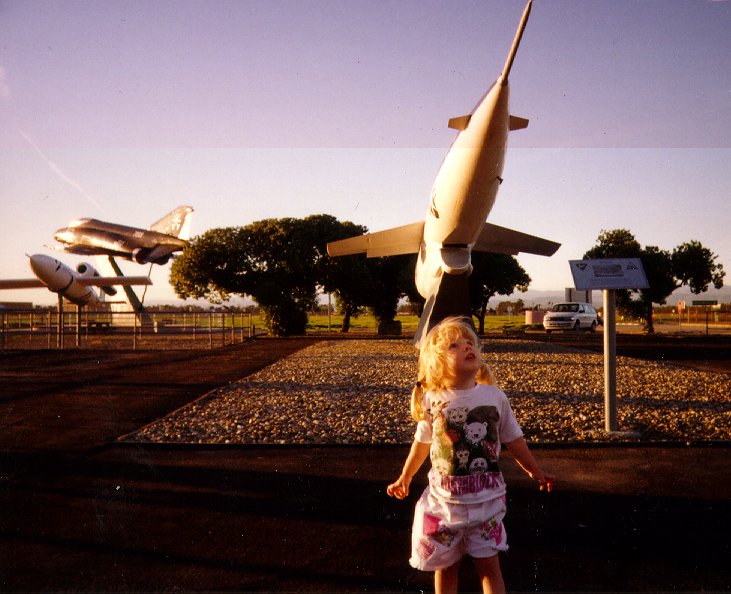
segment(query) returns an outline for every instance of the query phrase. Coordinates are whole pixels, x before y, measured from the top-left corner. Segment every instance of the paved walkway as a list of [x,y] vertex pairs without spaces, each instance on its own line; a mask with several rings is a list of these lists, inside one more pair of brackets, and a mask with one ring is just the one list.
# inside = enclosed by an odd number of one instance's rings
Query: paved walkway
[[[407,564],[410,521],[418,486],[406,503],[386,498],[385,485],[397,475],[407,450],[404,446],[303,448],[285,447],[175,448],[116,444],[113,439],[202,393],[210,385],[239,378],[247,358],[267,359],[250,344],[202,355],[164,354],[140,353],[153,359],[126,360],[124,367],[108,354],[97,354],[73,387],[60,358],[55,373],[0,359],[0,506],[0,590],[4,592],[254,592],[417,592],[431,588],[431,576],[414,571]],[[731,517],[731,449],[720,447],[610,447],[537,449],[536,454],[560,479],[554,494],[538,493],[507,456],[502,465],[509,484],[507,528],[512,549],[501,561],[510,591],[644,591],[729,591],[731,587],[729,524]],[[463,591],[478,590],[470,565],[463,565]],[[175,376],[183,366],[195,380]],[[23,368],[32,380],[15,381]]]

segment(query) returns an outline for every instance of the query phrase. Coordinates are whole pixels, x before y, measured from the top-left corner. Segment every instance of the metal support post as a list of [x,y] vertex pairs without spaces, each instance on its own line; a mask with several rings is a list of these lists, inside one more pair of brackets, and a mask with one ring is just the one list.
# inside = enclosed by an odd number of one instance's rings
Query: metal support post
[[616,397],[616,300],[615,289],[603,289],[604,320],[604,389],[605,415],[605,431],[610,432],[618,431]]

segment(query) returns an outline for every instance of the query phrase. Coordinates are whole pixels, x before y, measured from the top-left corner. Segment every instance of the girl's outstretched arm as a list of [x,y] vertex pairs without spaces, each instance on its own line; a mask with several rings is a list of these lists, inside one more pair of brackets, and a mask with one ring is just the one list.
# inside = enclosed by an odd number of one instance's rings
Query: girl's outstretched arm
[[404,465],[402,472],[398,479],[387,487],[387,494],[398,499],[403,499],[408,496],[409,490],[409,486],[413,477],[429,455],[430,448],[430,444],[421,442],[414,440],[409,454]]
[[551,491],[556,477],[552,474],[543,472],[529,449],[524,437],[521,437],[513,441],[504,444],[524,471],[532,478],[538,482],[541,490]]

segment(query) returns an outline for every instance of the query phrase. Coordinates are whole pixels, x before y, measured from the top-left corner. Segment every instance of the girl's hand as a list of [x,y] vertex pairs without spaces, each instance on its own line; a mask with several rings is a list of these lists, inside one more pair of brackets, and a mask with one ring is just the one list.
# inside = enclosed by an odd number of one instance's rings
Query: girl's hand
[[543,491],[552,492],[553,484],[555,480],[555,475],[548,473],[539,472],[530,476],[539,483],[539,490]]
[[396,482],[395,482],[387,486],[387,494],[392,497],[396,497],[398,499],[403,499],[408,496],[411,479],[412,478],[401,475]]

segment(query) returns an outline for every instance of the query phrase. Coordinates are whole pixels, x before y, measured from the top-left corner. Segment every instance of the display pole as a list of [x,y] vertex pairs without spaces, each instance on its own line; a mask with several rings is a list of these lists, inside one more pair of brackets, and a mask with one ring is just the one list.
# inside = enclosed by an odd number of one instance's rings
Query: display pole
[[616,304],[615,289],[603,289],[604,320],[604,389],[605,411],[605,431],[610,432],[618,431],[616,397]]
[[59,292],[58,297],[58,304],[57,321],[58,325],[57,346],[58,349],[63,349],[64,343],[64,329],[63,325],[64,323],[63,316],[64,318],[63,303],[63,297]]

